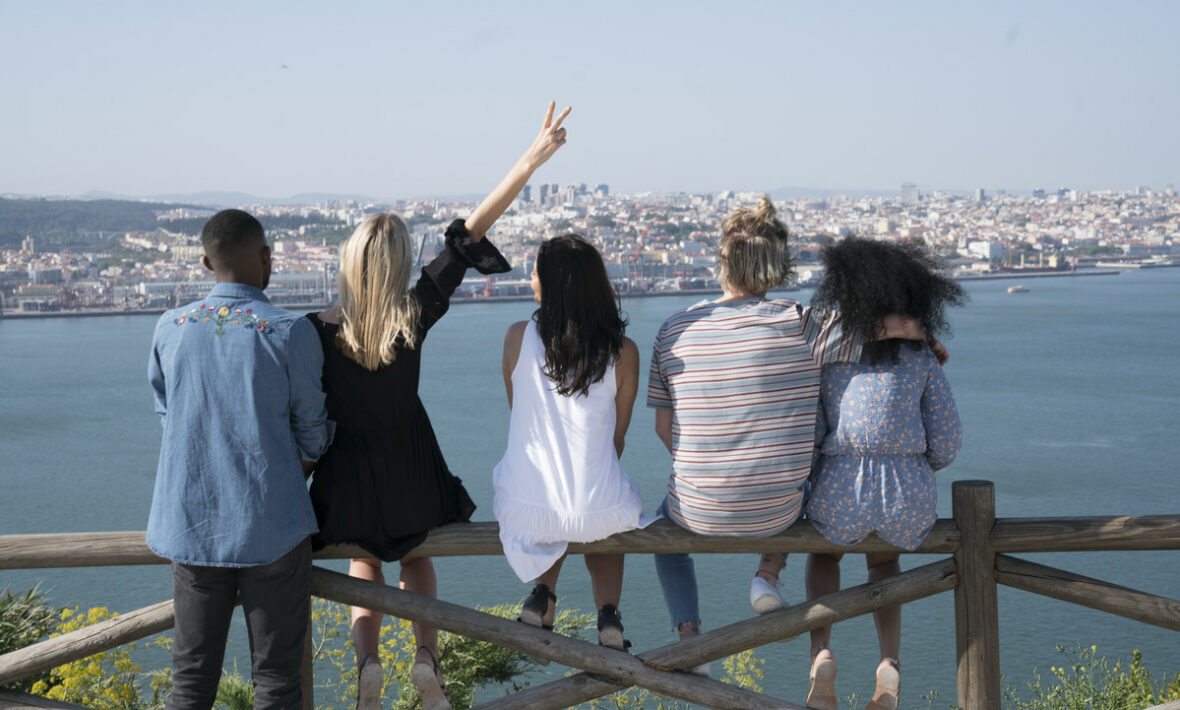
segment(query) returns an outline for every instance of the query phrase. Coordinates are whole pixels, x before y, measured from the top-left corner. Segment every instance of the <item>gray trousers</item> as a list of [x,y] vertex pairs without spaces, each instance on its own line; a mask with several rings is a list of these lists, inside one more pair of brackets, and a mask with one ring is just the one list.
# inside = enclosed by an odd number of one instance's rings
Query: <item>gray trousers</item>
[[300,710],[302,703],[300,672],[309,620],[310,603],[311,549],[309,540],[305,540],[278,560],[270,564],[251,567],[208,567],[172,563],[175,612],[175,638],[172,655],[173,668],[172,691],[166,703],[166,710],[209,710],[213,705],[222,670],[228,630],[235,603],[239,595],[245,615],[251,653],[256,710]]

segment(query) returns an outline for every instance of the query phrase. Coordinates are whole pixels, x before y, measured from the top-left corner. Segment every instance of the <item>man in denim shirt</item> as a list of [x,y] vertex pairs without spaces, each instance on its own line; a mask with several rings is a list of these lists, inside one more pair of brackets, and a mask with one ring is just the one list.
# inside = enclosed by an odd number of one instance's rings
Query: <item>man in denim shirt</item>
[[252,655],[255,708],[301,708],[300,670],[309,617],[310,535],[318,530],[300,462],[316,460],[330,441],[321,378],[323,355],[313,324],[271,304],[262,291],[270,281],[271,257],[260,222],[242,210],[225,210],[214,215],[203,228],[204,265],[214,272],[217,283],[205,299],[164,313],[156,326],[148,375],[164,430],[146,541],[154,552],[172,561],[176,624],[173,654],[173,686],[167,710],[209,709],[214,702],[231,614],[239,594],[245,614]]

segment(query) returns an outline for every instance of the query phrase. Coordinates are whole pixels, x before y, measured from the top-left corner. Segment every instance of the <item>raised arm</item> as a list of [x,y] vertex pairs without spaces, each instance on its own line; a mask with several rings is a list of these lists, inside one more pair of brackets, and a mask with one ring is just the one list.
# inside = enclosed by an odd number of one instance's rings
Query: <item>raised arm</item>
[[566,141],[566,130],[560,126],[572,109],[568,106],[554,119],[555,102],[550,102],[545,114],[544,123],[533,142],[495,189],[483,200],[466,220],[466,226],[475,242],[481,240],[492,225],[511,204],[537,168],[546,162]]

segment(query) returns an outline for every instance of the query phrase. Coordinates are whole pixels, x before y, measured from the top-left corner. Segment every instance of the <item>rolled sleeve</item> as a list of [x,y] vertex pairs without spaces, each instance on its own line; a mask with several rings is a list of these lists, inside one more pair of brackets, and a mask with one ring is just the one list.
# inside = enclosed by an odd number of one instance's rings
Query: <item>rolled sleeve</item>
[[804,336],[810,347],[815,363],[820,366],[837,363],[858,362],[861,356],[863,345],[863,339],[857,335],[843,330],[840,324],[838,312],[820,312],[808,307],[800,306]]
[[660,366],[660,357],[662,338],[662,333],[657,337],[654,345],[650,367],[646,402],[648,407],[660,409],[673,409],[673,400],[666,380]]
[[322,388],[323,352],[313,325],[305,319],[301,318],[294,322],[289,332],[287,356],[291,398],[290,406],[291,428],[301,459],[308,461],[317,460],[327,448],[331,438],[325,403],[325,395]]

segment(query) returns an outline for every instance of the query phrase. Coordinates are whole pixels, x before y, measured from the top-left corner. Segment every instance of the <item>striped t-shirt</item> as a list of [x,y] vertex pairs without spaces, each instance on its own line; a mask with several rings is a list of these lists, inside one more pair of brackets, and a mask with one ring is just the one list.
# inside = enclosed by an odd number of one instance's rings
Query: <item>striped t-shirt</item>
[[659,331],[654,346],[647,401],[649,407],[673,409],[673,472],[668,486],[667,511],[674,521],[691,531],[712,535],[762,536],[777,533],[793,523],[801,512],[802,487],[810,472],[821,371],[823,364],[858,361],[861,350],[861,338],[843,334],[834,316],[823,319],[792,299],[755,299],[728,303],[701,302],[668,318]]

